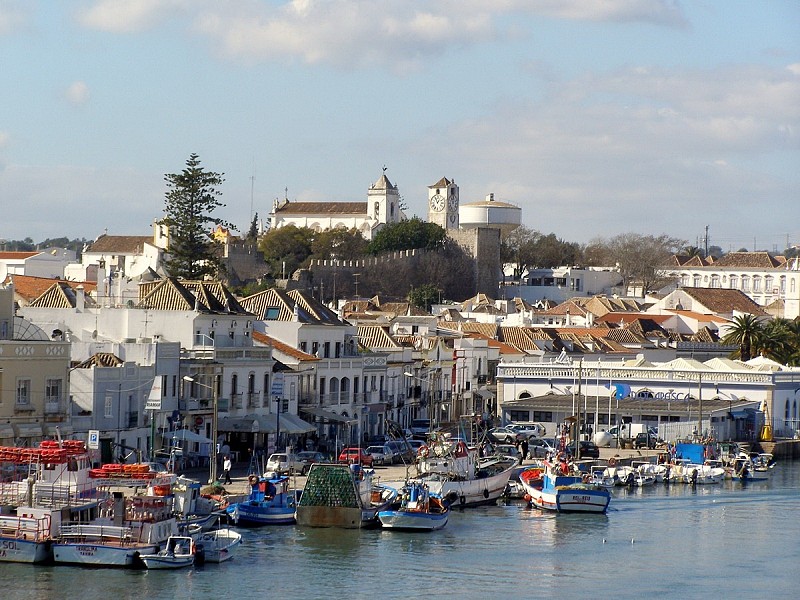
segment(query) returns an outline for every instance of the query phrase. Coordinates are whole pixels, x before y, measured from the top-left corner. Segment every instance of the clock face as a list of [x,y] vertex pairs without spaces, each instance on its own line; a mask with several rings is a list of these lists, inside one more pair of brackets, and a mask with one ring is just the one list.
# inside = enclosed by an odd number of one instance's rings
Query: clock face
[[458,209],[458,198],[454,195],[450,195],[449,199],[448,200],[448,210],[451,212],[456,212]]
[[445,207],[445,197],[439,194],[435,194],[435,195],[431,197],[430,202],[431,209],[435,211],[443,211]]

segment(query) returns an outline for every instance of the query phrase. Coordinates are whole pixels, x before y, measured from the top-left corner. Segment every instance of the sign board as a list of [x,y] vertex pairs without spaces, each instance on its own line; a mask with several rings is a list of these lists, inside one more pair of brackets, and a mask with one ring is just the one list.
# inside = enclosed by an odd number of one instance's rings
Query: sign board
[[272,379],[271,388],[270,392],[271,396],[275,396],[282,397],[284,389],[284,373],[280,372],[274,374]]
[[156,376],[153,382],[153,385],[146,401],[145,410],[160,411],[162,406],[162,393],[161,382],[162,378],[160,376]]
[[99,430],[89,430],[88,435],[88,441],[87,445],[89,449],[95,449],[93,450],[99,449]]

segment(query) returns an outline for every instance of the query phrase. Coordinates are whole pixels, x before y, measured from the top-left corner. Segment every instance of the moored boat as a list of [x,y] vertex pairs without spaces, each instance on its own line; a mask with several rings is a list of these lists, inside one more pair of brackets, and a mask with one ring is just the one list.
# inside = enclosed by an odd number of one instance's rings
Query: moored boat
[[187,567],[194,564],[196,551],[195,543],[192,537],[184,536],[170,536],[167,541],[165,548],[152,554],[143,554],[139,557],[147,569],[174,569]]
[[260,477],[252,474],[248,479],[250,490],[247,499],[237,503],[230,504],[226,509],[227,516],[235,525],[250,526],[290,524],[295,523],[295,513],[300,490],[289,490],[289,477],[270,474],[270,476]]
[[242,536],[235,530],[228,528],[219,528],[206,531],[199,531],[190,536],[194,539],[197,549],[198,556],[202,556],[203,562],[210,563],[221,563],[233,558],[236,549],[242,542]]
[[601,486],[589,483],[589,475],[573,474],[564,462],[560,464],[549,464],[545,470],[537,476],[521,474],[520,479],[527,492],[530,504],[539,508],[559,512],[605,513],[609,506],[611,494],[609,490]]
[[391,529],[422,531],[433,531],[443,528],[447,523],[450,509],[448,504],[439,496],[430,492],[424,483],[417,481],[410,481],[401,489],[396,502],[384,510],[377,512],[382,528]]

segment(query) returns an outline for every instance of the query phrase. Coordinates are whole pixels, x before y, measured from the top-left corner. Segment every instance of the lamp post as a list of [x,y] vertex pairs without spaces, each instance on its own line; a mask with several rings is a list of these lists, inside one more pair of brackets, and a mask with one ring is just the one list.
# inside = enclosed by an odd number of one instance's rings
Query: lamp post
[[212,375],[214,381],[213,385],[209,385],[198,382],[194,377],[188,375],[183,377],[184,381],[189,381],[206,388],[212,390],[212,442],[210,450],[209,479],[208,484],[213,484],[217,479],[217,471],[218,417],[218,397],[217,374]]

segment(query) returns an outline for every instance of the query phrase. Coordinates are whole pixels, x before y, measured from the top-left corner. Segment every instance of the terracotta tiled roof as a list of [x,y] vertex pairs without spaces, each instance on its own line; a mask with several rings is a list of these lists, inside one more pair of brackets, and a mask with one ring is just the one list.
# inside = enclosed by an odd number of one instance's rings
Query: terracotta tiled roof
[[80,368],[87,369],[95,366],[106,367],[116,367],[121,365],[125,362],[112,353],[97,353],[75,366],[74,368]]
[[469,321],[449,321],[439,320],[436,327],[448,331],[453,331],[467,333],[479,333],[490,338],[497,338],[498,325],[491,323],[480,323]]
[[86,252],[97,253],[122,254],[137,254],[142,253],[145,244],[153,245],[153,240],[152,236],[123,236],[101,235],[96,241],[92,243]]
[[[41,308],[76,308],[76,290],[65,281],[56,281],[41,295],[29,303],[29,306]],[[84,305],[89,307],[96,306],[95,300],[85,294],[84,299]]]
[[276,208],[274,212],[284,215],[366,215],[368,209],[367,202],[287,202],[281,206]]
[[[24,299],[30,301],[40,296],[52,286],[56,280],[50,278],[46,278],[15,274],[6,277],[6,283],[13,282],[15,294]],[[80,285],[83,285],[86,295],[96,290],[96,282],[63,281],[72,288],[76,288]]]
[[738,290],[718,288],[706,288],[682,287],[681,290],[714,313],[721,314],[730,314],[735,311],[757,315],[764,315],[766,314],[760,306],[744,293]]
[[736,267],[741,268],[772,269],[780,266],[785,263],[785,259],[781,260],[766,252],[732,252],[725,255],[716,261],[714,267]]
[[287,322],[294,320],[296,311],[298,322],[335,325],[342,326],[347,325],[336,313],[315,299],[306,292],[301,290],[293,290],[289,292],[272,288],[250,296],[240,301],[242,307],[260,319],[264,319],[268,309],[278,309],[277,317],[269,319]]
[[273,347],[274,351],[287,356],[291,357],[300,362],[313,361],[321,360],[319,358],[310,354],[301,351],[273,337],[257,331],[253,331],[252,336],[253,341],[258,344]]
[[174,278],[168,278],[163,280],[144,283],[139,286],[139,294],[140,300],[136,308],[146,308],[158,310],[174,310],[187,311],[196,310],[204,313],[249,315],[223,283],[217,282],[181,280]]
[[668,266],[681,267],[697,267],[706,266],[710,263],[698,255],[692,256],[677,254],[671,256]]
[[439,181],[432,185],[428,186],[429,189],[436,188],[444,188],[448,187],[451,183],[446,177],[442,177]]
[[361,345],[372,350],[397,350],[402,348],[402,345],[397,342],[391,335],[387,326],[369,325],[359,325],[357,329],[358,333],[359,341]]
[[623,326],[638,320],[642,318],[646,318],[660,325],[673,317],[667,314],[661,315],[638,312],[633,313],[608,313],[595,319],[595,324],[604,323],[611,325],[619,325]]
[[24,260],[31,257],[41,254],[41,251],[7,251],[5,252],[0,252],[0,260]]
[[682,310],[670,309],[669,312],[673,312],[677,315],[684,316],[696,320],[700,322],[709,322],[718,321],[722,319],[714,314],[710,315],[688,310]]

